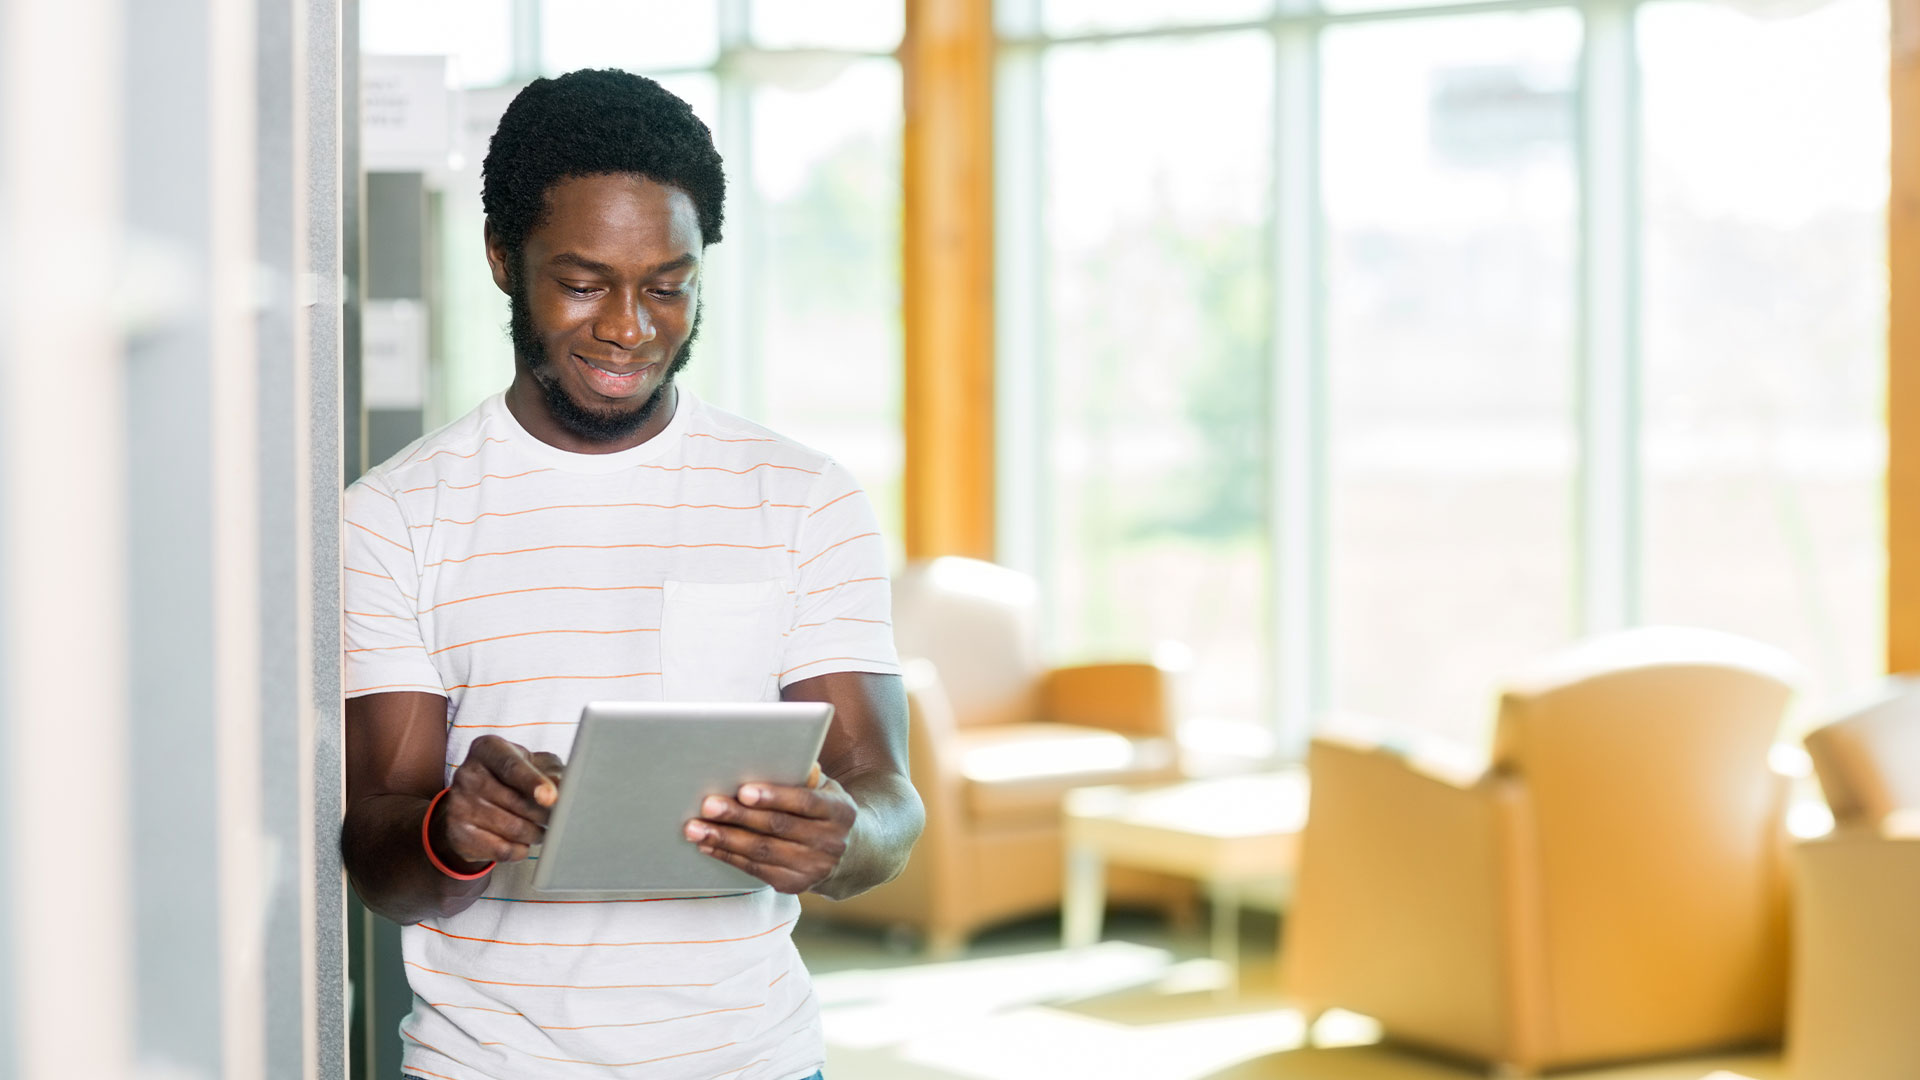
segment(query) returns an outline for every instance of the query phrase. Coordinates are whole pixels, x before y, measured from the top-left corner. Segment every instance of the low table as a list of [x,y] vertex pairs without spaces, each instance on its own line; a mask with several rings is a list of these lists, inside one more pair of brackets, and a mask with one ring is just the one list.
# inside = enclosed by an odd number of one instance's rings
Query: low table
[[1298,836],[1306,816],[1308,787],[1304,768],[1281,772],[1198,780],[1148,787],[1089,787],[1069,791],[1064,806],[1066,873],[1063,907],[1063,945],[1072,948],[1098,942],[1104,913],[1106,864],[1123,865],[1191,878],[1206,884],[1212,897],[1212,955],[1226,965],[1230,979],[1238,979],[1238,913],[1242,888],[1250,883],[1290,876],[1295,864]]

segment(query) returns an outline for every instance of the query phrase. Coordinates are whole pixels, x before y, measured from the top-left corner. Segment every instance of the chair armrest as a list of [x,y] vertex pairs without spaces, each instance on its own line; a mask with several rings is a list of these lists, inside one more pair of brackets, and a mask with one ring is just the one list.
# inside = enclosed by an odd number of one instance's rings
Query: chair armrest
[[910,911],[934,911],[949,902],[940,892],[953,889],[966,864],[961,850],[969,827],[965,819],[962,760],[953,708],[934,666],[929,661],[916,659],[902,664],[902,675],[909,702],[909,766],[911,780],[925,807],[925,823],[907,871],[888,888],[913,895],[900,901]]
[[1038,688],[1038,717],[1046,721],[1107,729],[1131,735],[1173,737],[1175,725],[1172,674],[1152,663],[1106,663],[1060,667],[1044,672]]
[[903,662],[902,678],[909,705],[909,766],[912,781],[932,815],[937,801],[957,802],[962,763],[953,708],[935,668],[929,661],[916,659]]
[[1282,961],[1287,994],[1310,1011],[1338,1005],[1375,1016],[1403,1038],[1474,1056],[1497,1059],[1516,1020],[1505,1010],[1510,985],[1524,974],[1513,969],[1502,927],[1524,915],[1509,854],[1524,817],[1525,789],[1517,780],[1468,778],[1418,770],[1393,751],[1334,738],[1315,738],[1308,749],[1310,799],[1292,905],[1286,919]]

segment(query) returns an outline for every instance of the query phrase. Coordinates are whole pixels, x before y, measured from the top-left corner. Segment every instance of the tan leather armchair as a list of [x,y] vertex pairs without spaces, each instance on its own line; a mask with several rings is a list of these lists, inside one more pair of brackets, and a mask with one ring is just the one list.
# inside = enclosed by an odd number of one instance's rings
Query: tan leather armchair
[[1795,668],[1780,651],[1730,635],[1682,628],[1645,628],[1579,642],[1503,694],[1492,757],[1391,749],[1377,737],[1324,734],[1309,746],[1310,807],[1281,957],[1285,989],[1310,1015],[1335,1006],[1374,1016],[1388,1038],[1527,1074],[1564,1065],[1651,1056],[1779,1039],[1783,1021],[1786,959],[1785,782],[1767,764]]
[[[1179,777],[1170,675],[1150,662],[1048,668],[1040,662],[1035,630],[1036,587],[1028,576],[993,564],[954,556],[911,564],[893,582],[895,638],[908,672],[911,774],[927,808],[927,827],[902,877],[861,896],[840,902],[804,897],[805,909],[828,919],[919,930],[935,954],[953,954],[975,933],[989,924],[1058,909],[1063,883],[1061,806],[1066,790],[1082,785],[1163,781]],[[1114,874],[1108,892],[1115,901],[1177,902],[1182,893],[1162,879]]]
[[1892,680],[1874,702],[1807,735],[1805,744],[1836,822],[1832,833],[1797,846],[1794,977],[1787,1045],[1788,1074],[1796,1080],[1909,1080],[1920,1075],[1920,680]]

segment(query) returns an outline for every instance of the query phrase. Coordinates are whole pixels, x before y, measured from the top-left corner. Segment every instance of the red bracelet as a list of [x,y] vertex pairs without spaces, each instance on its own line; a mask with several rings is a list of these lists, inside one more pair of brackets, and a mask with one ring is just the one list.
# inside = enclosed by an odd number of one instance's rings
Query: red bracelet
[[443,788],[430,801],[422,826],[422,844],[428,858],[434,867],[448,877],[465,881],[476,880],[487,875],[496,866],[496,862],[489,862],[479,871],[472,873],[460,873],[449,868],[433,851],[430,839],[430,823],[432,814],[442,798],[448,794],[450,788]]

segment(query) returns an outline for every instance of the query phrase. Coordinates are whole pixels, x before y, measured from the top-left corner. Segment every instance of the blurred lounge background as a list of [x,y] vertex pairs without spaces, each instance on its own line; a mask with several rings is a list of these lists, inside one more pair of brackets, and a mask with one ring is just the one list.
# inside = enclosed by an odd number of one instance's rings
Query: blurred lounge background
[[1908,477],[1920,458],[1920,301],[1908,269],[1920,255],[1920,97],[1887,0],[722,0],[0,0],[0,348],[0,748],[10,798],[0,804],[0,1078],[64,1076],[81,1039],[102,1077],[391,1076],[396,1058],[365,1040],[406,1007],[391,931],[350,904],[338,876],[337,490],[367,467],[503,387],[512,373],[505,307],[482,257],[478,169],[499,112],[530,78],[612,65],[652,75],[689,101],[714,131],[731,176],[727,239],[709,254],[698,358],[682,377],[703,396],[836,455],[868,486],[901,566],[944,554],[987,559],[1032,577],[1039,648],[1050,664],[1147,657],[1175,675],[1178,746],[1191,774],[1255,771],[1298,763],[1324,716],[1360,712],[1476,746],[1488,742],[1503,679],[1580,637],[1645,624],[1708,626],[1779,646],[1805,670],[1781,737],[1794,740],[1888,673],[1920,666],[1920,526]]

